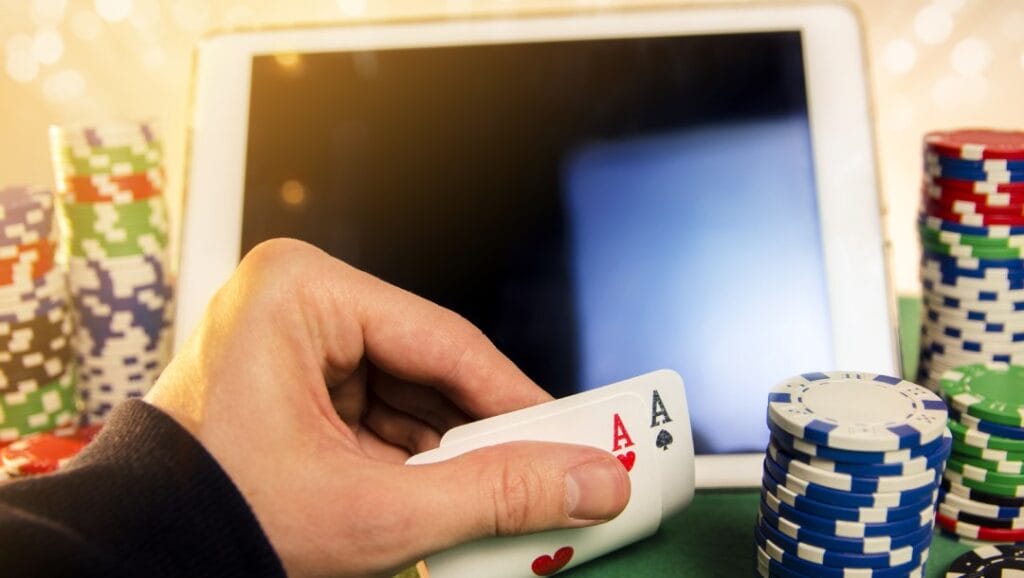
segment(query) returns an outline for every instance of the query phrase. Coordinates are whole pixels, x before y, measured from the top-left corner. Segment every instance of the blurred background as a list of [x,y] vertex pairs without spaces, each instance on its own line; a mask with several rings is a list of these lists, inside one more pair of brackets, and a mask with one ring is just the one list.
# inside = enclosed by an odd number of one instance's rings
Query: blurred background
[[[210,31],[288,24],[380,20],[392,18],[536,13],[557,9],[611,9],[624,6],[679,4],[675,2],[612,0],[308,0],[289,3],[269,0],[0,0],[0,45],[3,49],[3,68],[0,72],[0,182],[53,185],[46,128],[51,123],[102,121],[117,118],[157,120],[167,145],[168,199],[174,224],[180,223],[193,48]],[[887,230],[893,245],[893,277],[899,294],[917,293],[918,247],[914,223],[919,197],[921,135],[932,129],[971,126],[1024,128],[1024,3],[1018,0],[853,0],[863,21],[875,120],[881,194],[888,209]]]

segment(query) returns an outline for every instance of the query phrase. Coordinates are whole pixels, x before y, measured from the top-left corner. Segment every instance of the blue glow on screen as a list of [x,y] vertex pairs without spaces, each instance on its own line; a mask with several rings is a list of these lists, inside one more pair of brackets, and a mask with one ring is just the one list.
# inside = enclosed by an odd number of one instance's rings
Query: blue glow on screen
[[732,124],[707,125],[651,136],[588,144],[571,153],[563,166],[563,191],[569,228],[572,278],[577,316],[580,382],[585,390],[658,368],[672,368],[684,377],[697,454],[763,450],[767,439],[765,420],[767,392],[777,381],[792,374],[833,367],[830,319],[808,124],[805,116],[796,115]]

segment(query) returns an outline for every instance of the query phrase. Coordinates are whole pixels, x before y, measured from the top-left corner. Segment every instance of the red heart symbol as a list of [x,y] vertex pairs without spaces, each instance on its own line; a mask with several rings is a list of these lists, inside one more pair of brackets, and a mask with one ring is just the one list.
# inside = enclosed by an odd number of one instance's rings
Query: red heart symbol
[[571,559],[574,553],[573,547],[566,546],[557,550],[553,557],[546,554],[540,556],[535,559],[532,564],[532,571],[538,576],[551,576],[566,566]]
[[627,472],[631,470],[634,465],[636,456],[633,451],[629,451],[625,453],[616,456],[625,468],[626,468]]

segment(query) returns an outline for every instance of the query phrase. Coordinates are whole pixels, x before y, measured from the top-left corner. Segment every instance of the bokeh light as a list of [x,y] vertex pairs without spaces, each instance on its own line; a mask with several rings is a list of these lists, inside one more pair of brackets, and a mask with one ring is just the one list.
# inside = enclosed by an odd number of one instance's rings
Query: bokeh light
[[91,41],[97,38],[101,30],[102,22],[95,12],[87,9],[83,9],[76,12],[71,19],[71,25],[72,33],[79,39],[85,41]]
[[904,74],[912,70],[917,60],[917,51],[915,45],[911,42],[903,38],[897,38],[887,43],[883,50],[883,64],[888,72],[895,74]]
[[86,84],[84,76],[77,70],[69,69],[52,74],[47,77],[43,84],[43,93],[45,98],[52,103],[62,103],[74,101],[82,97],[85,92]]
[[281,201],[287,206],[294,208],[298,208],[305,204],[307,196],[305,186],[298,180],[291,179],[286,181],[281,185],[279,193]]
[[32,54],[36,61],[40,64],[52,65],[59,61],[63,55],[64,51],[64,45],[63,38],[59,32],[55,29],[43,29],[35,34],[33,41],[32,50]]
[[125,20],[130,17],[133,9],[133,0],[95,0],[95,9],[97,14],[100,18],[109,22],[120,22]]
[[914,19],[914,30],[917,37],[921,42],[928,44],[939,44],[948,39],[953,29],[953,20],[949,10],[937,4],[933,4],[924,7],[918,11]]

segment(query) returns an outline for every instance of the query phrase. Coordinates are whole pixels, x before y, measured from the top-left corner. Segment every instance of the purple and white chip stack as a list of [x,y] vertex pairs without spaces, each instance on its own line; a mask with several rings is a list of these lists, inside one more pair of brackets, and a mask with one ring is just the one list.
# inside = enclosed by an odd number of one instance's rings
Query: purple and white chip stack
[[168,218],[163,192],[162,145],[149,123],[116,123],[103,125],[51,127],[51,147],[58,189],[58,205],[63,227],[62,258],[66,263],[76,322],[74,342],[78,363],[78,383],[90,423],[101,423],[120,401],[143,396],[156,380],[169,358],[173,284],[168,276]]

